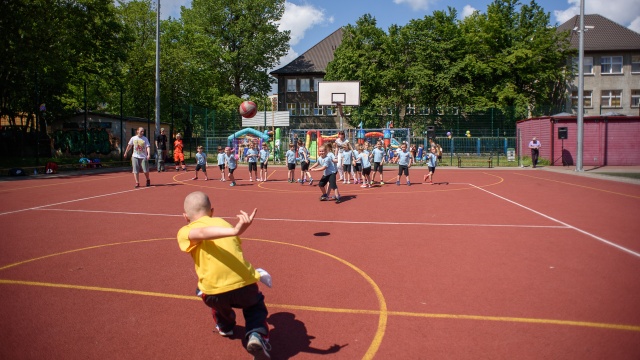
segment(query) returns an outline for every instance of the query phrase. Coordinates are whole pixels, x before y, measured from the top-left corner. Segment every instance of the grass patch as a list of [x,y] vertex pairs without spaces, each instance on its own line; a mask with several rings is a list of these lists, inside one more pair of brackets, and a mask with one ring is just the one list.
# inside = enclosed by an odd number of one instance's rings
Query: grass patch
[[601,174],[611,176],[627,178],[636,179],[640,179],[640,173],[635,173],[615,172],[599,172],[595,174]]

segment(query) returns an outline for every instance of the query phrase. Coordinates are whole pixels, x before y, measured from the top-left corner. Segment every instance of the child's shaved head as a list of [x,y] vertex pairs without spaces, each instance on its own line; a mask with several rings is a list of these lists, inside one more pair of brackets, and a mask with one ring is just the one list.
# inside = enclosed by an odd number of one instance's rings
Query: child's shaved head
[[189,219],[195,220],[203,214],[208,214],[211,209],[211,205],[209,197],[205,193],[200,191],[196,191],[186,196],[184,203],[184,210]]

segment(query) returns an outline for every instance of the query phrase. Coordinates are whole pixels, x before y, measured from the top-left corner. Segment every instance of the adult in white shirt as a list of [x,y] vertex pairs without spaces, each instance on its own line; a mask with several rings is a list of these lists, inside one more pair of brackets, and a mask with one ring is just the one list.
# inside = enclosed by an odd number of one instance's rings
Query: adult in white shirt
[[149,168],[150,150],[150,142],[144,135],[145,131],[143,127],[139,127],[137,130],[136,135],[129,140],[128,145],[124,153],[125,160],[130,149],[133,149],[131,161],[132,161],[132,165],[135,182],[135,188],[139,188],[139,172],[142,171],[146,178],[146,187],[150,186]]
[[541,143],[540,143],[535,136],[529,144],[529,148],[531,149],[531,155],[533,168],[536,168],[538,160],[539,152],[540,146],[541,148]]

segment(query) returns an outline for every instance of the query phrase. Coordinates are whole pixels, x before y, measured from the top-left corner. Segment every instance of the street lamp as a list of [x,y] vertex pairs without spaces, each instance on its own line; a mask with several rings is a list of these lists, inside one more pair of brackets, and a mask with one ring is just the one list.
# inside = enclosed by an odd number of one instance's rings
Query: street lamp
[[584,71],[583,67],[584,61],[584,32],[590,29],[593,29],[593,26],[589,26],[585,27],[584,22],[584,9],[585,7],[584,0],[580,0],[580,24],[579,29],[575,28],[573,30],[579,32],[579,61],[578,65],[579,69],[578,96],[577,132],[577,158],[575,171],[579,172],[583,172],[583,147],[584,125]]

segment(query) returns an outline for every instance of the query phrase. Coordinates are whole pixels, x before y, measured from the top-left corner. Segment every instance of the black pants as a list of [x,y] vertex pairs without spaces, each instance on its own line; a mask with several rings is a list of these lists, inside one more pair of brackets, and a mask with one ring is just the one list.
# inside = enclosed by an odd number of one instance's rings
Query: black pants
[[202,294],[202,298],[205,304],[212,308],[213,318],[217,325],[219,330],[226,332],[233,330],[236,323],[236,315],[233,308],[241,308],[246,322],[245,326],[246,330],[244,334],[248,335],[253,332],[257,332],[268,337],[268,327],[266,321],[268,313],[264,300],[264,295],[260,292],[257,284],[253,284],[241,288],[224,293],[215,295]]
[[533,167],[535,167],[537,166],[539,151],[539,149],[531,149],[531,155]]

